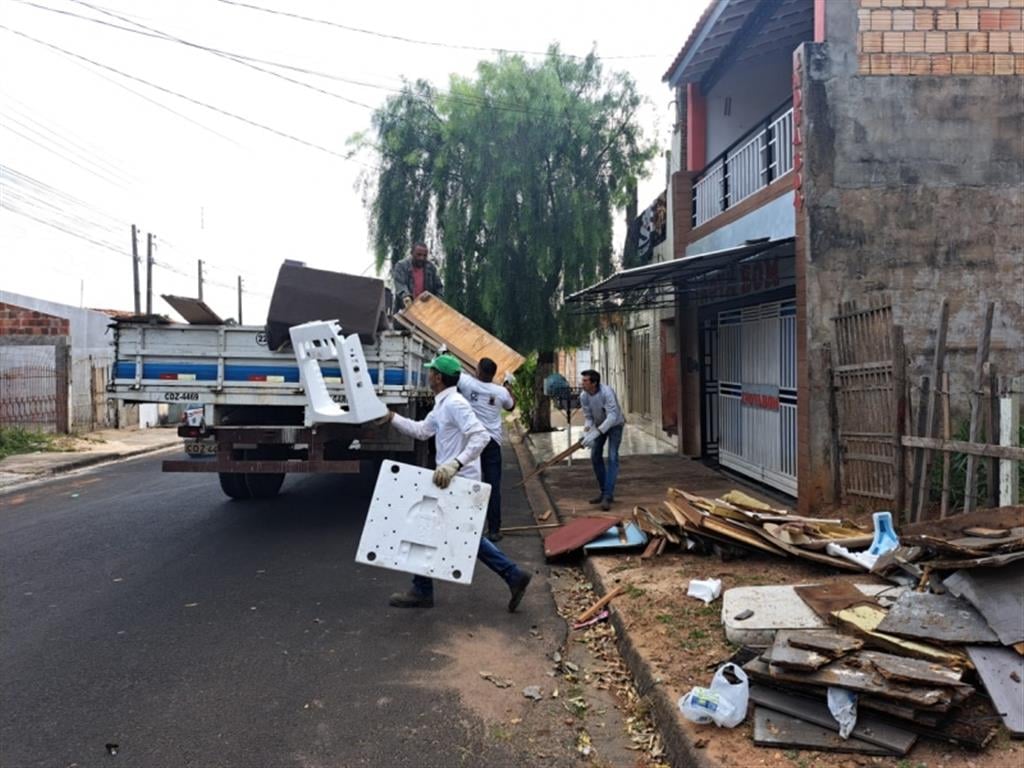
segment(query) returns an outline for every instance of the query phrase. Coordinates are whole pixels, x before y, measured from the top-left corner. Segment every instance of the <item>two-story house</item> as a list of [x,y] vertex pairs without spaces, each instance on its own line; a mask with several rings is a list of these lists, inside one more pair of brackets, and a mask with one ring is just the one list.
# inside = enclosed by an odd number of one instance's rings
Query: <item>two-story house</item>
[[614,308],[621,313],[672,303],[679,364],[677,401],[681,453],[710,460],[797,497],[802,510],[836,501],[861,460],[869,473],[888,472],[876,493],[866,486],[864,495],[886,504],[899,457],[885,422],[892,414],[866,414],[862,431],[845,424],[845,442],[838,441],[834,378],[844,361],[836,359],[838,318],[901,326],[910,383],[928,370],[940,303],[947,299],[950,313],[946,350],[952,390],[968,393],[986,304],[996,302],[991,354],[994,365],[1010,377],[1024,371],[1024,37],[1022,0],[712,0],[664,77],[678,103],[667,208],[673,260],[625,270],[570,298],[575,302]]

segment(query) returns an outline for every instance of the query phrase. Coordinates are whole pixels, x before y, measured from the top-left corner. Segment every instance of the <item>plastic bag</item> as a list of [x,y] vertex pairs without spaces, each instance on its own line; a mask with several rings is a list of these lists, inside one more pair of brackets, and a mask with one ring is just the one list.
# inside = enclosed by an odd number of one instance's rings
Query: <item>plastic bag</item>
[[[678,705],[681,712],[687,719],[697,723],[708,723],[713,722],[720,727],[732,728],[740,724],[746,717],[749,695],[749,681],[744,671],[735,664],[728,663],[717,670],[709,688],[696,687],[679,699]],[[730,676],[736,681],[732,683]]]
[[718,579],[709,579],[705,580],[690,580],[686,595],[702,600],[705,604],[709,604],[720,596],[722,587],[722,582]]
[[827,700],[829,711],[839,726],[839,734],[842,739],[848,739],[857,721],[857,695],[847,689],[829,686],[827,690]]

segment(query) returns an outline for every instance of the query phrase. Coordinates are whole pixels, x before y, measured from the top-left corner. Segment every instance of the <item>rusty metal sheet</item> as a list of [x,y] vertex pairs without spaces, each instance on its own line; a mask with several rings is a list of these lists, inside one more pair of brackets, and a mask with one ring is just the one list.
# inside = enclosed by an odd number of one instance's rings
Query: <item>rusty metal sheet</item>
[[[749,692],[750,700],[756,704],[771,710],[782,713],[831,731],[838,731],[839,725],[828,709],[827,703],[819,698],[811,698],[766,687],[762,685],[751,685]],[[893,725],[884,718],[869,712],[859,711],[851,737],[876,745],[902,755],[907,753],[917,740],[917,735],[910,731]]]
[[544,552],[546,557],[550,558],[582,548],[586,544],[603,535],[616,521],[608,517],[581,517],[570,520],[560,528],[554,530],[544,538]]
[[1011,566],[996,570],[958,571],[943,581],[944,586],[953,594],[969,601],[981,614],[1003,645],[1011,645],[1024,641],[1024,590],[1021,586],[1024,582],[1024,563],[1016,563]]
[[796,594],[820,617],[826,621],[832,621],[832,614],[862,603],[877,604],[875,599],[865,594],[850,581],[837,581],[832,583],[794,587]]
[[968,601],[949,594],[941,595],[909,591],[902,594],[879,625],[877,630],[902,637],[923,639],[931,641],[964,644],[981,644],[998,643],[998,638],[984,618]]
[[1014,738],[1024,738],[1024,662],[1024,658],[1011,649],[969,646],[967,652],[985,688],[1004,724]]
[[905,753],[899,753],[857,738],[842,739],[837,732],[761,706],[756,706],[754,712],[753,740],[756,745],[777,748],[809,749],[818,751],[855,753],[880,756],[897,756]]

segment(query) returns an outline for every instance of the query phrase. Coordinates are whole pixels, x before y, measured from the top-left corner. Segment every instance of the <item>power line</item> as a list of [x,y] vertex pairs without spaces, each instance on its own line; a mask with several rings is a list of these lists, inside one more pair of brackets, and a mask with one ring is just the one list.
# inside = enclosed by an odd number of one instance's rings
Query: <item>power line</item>
[[[278,15],[337,28],[352,32],[410,44],[450,49],[494,53],[509,53],[536,56],[548,56],[548,51],[539,51],[466,45],[417,39],[344,24],[326,19],[307,16],[291,12],[268,8],[236,0],[217,0],[225,4],[242,7],[270,14]],[[600,59],[622,59],[665,58],[657,54],[629,55],[594,57]],[[560,54],[566,58],[583,59],[588,57],[570,54]]]
[[100,241],[78,232],[76,232],[52,221],[45,220],[15,207],[8,205],[0,198],[0,207],[11,212],[25,217],[74,237],[90,243],[104,249],[109,250],[121,256],[125,255],[125,251],[114,246]]
[[72,57],[109,71],[136,82],[138,82],[165,93],[175,96],[191,103],[292,141],[350,162],[365,165],[349,156],[286,132],[194,98],[139,77],[73,52],[51,43],[46,42],[13,28],[0,24],[1,29],[50,49]]
[[[239,64],[334,98],[372,110],[377,108],[345,96],[258,66],[252,62],[357,86],[393,93],[409,93],[405,88],[380,85],[335,74],[229,51],[193,42],[139,23],[81,0],[69,0],[83,6],[142,28],[137,29],[116,24],[92,17],[46,6],[27,0],[15,0],[25,5],[98,24],[109,28],[142,36],[176,43],[234,61]],[[457,95],[447,91],[437,91],[438,95],[462,103],[508,112],[563,119],[563,114],[546,110],[540,110],[524,105],[466,95]],[[427,100],[415,94],[410,94],[415,98]]]
[[64,154],[59,150],[16,129],[5,123],[0,123],[0,127],[6,130],[22,139],[31,143],[90,174],[100,179],[113,186],[125,189],[126,187],[124,183],[107,175],[101,171],[87,166]]

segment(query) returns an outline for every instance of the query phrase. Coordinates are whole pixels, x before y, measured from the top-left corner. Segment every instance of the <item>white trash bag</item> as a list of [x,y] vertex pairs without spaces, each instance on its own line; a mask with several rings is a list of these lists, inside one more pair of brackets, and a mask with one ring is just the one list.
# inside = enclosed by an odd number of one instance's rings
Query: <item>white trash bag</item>
[[[735,664],[728,663],[717,670],[709,688],[695,687],[679,699],[678,706],[684,716],[691,721],[703,724],[713,722],[720,727],[734,728],[746,718],[749,695],[749,681],[744,671]],[[730,674],[737,682],[731,682],[726,673]]]
[[687,596],[694,597],[701,600],[706,604],[710,604],[720,596],[722,589],[722,581],[719,579],[712,579],[700,580],[694,579],[689,582],[687,592]]

